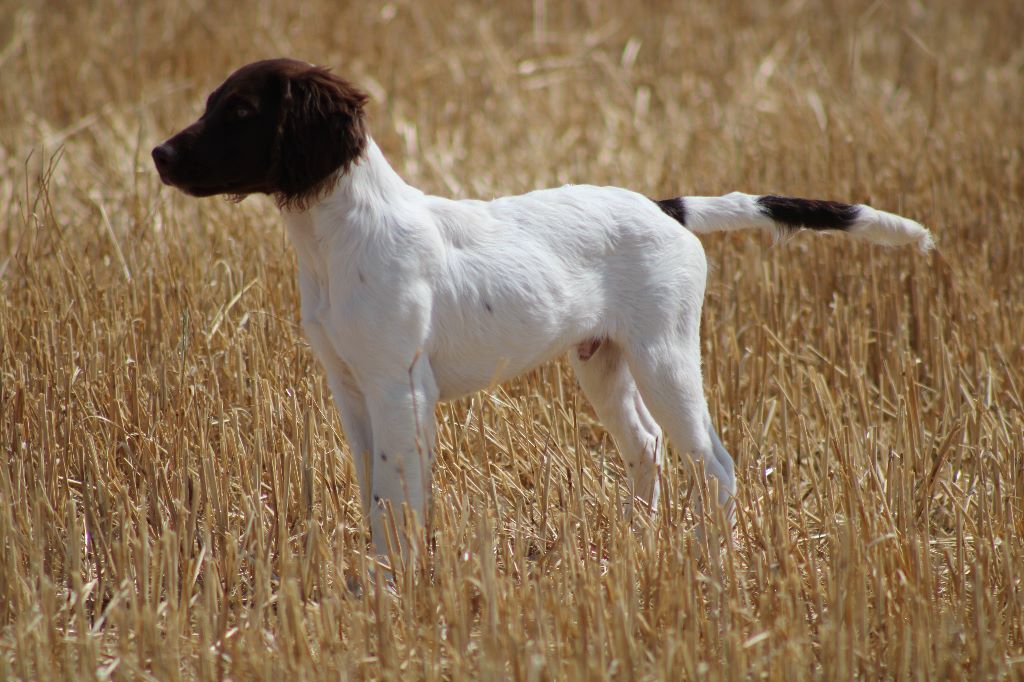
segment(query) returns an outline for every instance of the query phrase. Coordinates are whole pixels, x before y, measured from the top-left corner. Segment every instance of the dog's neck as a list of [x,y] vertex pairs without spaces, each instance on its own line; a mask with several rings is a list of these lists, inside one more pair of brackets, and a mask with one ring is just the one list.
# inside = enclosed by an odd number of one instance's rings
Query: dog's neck
[[[407,184],[390,165],[373,139],[368,136],[365,150],[358,160],[352,163],[346,172],[340,174],[332,191],[307,211],[316,214],[328,214],[334,217],[351,219],[357,216],[371,218],[403,202],[409,198],[421,196],[421,192]],[[327,220],[324,224],[338,224],[337,220]]]
[[[313,205],[301,210],[282,208],[284,222],[298,257],[300,269],[300,283],[305,279],[304,289],[311,289],[313,281],[326,287],[327,271],[324,259],[329,242],[336,248],[346,242],[353,246],[362,243],[394,225],[395,217],[410,214],[408,207],[424,195],[421,191],[405,183],[389,164],[374,141],[368,137],[364,153],[344,173],[340,174],[329,194]],[[303,302],[318,300],[307,292],[303,294]]]

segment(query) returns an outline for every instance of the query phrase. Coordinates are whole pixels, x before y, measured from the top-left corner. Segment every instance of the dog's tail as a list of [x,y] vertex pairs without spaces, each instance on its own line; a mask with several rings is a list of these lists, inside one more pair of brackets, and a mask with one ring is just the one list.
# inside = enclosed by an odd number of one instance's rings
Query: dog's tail
[[682,197],[655,201],[662,210],[695,234],[756,228],[768,229],[779,235],[805,228],[822,231],[841,231],[853,237],[884,245],[916,244],[921,251],[927,251],[934,247],[933,237],[927,229],[915,221],[862,204],[853,204],[769,195],[759,196],[735,192],[719,197]]

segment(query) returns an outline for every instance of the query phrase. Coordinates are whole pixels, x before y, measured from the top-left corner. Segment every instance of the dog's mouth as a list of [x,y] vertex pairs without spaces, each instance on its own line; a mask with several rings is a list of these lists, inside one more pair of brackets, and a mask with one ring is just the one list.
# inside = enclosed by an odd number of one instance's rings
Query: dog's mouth
[[174,183],[164,183],[175,187],[188,195],[195,197],[206,197],[221,194],[233,193],[232,188],[221,186],[211,186],[189,185]]
[[174,178],[168,173],[159,169],[159,175],[163,184],[177,189],[188,195],[195,197],[206,197],[220,194],[231,193],[235,190],[227,186],[219,185],[207,185],[190,183],[178,180]]
[[239,191],[237,187],[228,183],[206,183],[183,179],[179,176],[183,174],[175,172],[171,167],[157,163],[156,166],[161,182],[166,185],[177,189],[188,195],[196,197],[206,197],[215,195],[236,193]]

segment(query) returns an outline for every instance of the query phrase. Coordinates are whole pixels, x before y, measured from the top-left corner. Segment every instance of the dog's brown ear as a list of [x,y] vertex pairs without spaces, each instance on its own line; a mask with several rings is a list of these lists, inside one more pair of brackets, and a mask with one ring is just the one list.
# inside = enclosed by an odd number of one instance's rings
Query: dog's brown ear
[[364,152],[367,142],[364,107],[369,97],[351,84],[321,68],[311,67],[304,72],[286,77],[281,110],[282,114],[277,153],[277,201],[280,206],[299,209],[305,208],[328,192],[339,173],[344,173]]

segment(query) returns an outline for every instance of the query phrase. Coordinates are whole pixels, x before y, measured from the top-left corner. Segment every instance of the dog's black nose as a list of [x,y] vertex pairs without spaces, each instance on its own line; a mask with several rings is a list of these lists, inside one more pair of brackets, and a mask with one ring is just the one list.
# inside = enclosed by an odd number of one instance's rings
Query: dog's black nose
[[153,148],[152,155],[154,162],[158,169],[163,169],[172,164],[176,155],[174,148],[165,143]]

